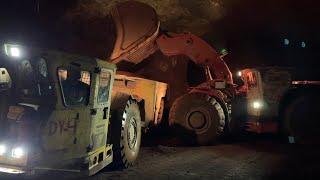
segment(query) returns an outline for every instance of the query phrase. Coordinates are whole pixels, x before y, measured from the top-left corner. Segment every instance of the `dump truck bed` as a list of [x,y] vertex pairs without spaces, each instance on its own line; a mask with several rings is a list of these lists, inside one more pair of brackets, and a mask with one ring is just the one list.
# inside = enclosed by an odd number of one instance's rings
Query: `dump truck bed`
[[159,112],[163,110],[161,101],[165,98],[168,85],[165,83],[160,82],[143,78],[131,73],[125,72],[118,72],[115,78],[114,85],[112,93],[112,99],[117,95],[115,94],[119,93],[129,94],[134,97],[144,105],[144,113],[145,115],[143,119],[144,120],[143,127],[147,127],[150,123],[155,124],[160,123],[160,119],[158,119]]

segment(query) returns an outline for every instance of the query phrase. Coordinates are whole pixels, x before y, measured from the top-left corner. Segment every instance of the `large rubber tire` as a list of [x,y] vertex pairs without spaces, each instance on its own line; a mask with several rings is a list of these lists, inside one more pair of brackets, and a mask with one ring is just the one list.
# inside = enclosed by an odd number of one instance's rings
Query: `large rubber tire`
[[223,132],[225,124],[225,115],[223,110],[221,106],[215,98],[204,94],[198,93],[193,93],[189,94],[186,94],[180,97],[174,102],[169,114],[170,124],[175,126],[174,129],[184,129],[178,133],[184,133],[179,135],[185,141],[190,141],[199,145],[208,145],[214,143]]
[[285,109],[283,119],[282,126],[282,130],[285,135],[288,136],[294,137],[296,143],[317,143],[314,141],[319,141],[320,133],[319,131],[320,125],[318,113],[318,103],[319,99],[311,96],[300,96],[292,101]]
[[117,111],[112,115],[111,122],[111,129],[110,127],[111,135],[111,141],[113,145],[113,160],[112,167],[119,168],[127,168],[133,165],[138,156],[140,148],[141,140],[141,115],[137,101],[130,99],[127,103],[123,110]]

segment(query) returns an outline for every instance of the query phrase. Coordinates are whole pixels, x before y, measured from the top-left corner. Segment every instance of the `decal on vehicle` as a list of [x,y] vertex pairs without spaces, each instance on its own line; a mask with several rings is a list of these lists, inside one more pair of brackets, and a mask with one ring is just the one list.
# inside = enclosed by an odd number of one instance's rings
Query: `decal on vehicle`
[[56,134],[61,135],[65,132],[72,132],[75,136],[77,128],[77,123],[75,119],[70,119],[72,120],[62,121],[55,121],[49,122],[49,128],[48,135],[51,136],[55,135]]

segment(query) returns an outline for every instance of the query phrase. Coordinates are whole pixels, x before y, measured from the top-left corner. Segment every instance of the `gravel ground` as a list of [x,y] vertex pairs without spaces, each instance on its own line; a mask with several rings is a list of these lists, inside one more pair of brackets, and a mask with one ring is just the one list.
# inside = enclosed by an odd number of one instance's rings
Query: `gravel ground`
[[[139,158],[134,167],[120,171],[104,170],[96,175],[91,177],[80,177],[73,174],[51,174],[38,179],[80,179],[85,180],[124,179],[187,179],[277,179],[281,178],[290,179],[294,178],[305,179],[320,179],[320,166],[318,163],[320,159],[319,151],[320,147],[316,146],[300,146],[281,143],[271,138],[256,139],[244,142],[240,142],[203,147],[172,147],[160,145],[142,147]],[[18,177],[10,178],[4,177],[0,177],[0,179],[21,179]]]

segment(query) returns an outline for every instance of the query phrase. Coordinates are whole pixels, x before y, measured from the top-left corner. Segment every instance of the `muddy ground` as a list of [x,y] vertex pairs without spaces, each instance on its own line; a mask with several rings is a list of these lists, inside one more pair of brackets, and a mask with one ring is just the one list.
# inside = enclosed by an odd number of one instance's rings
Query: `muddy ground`
[[[135,166],[125,170],[110,170],[106,169],[94,176],[90,177],[83,177],[70,173],[52,173],[36,179],[78,179],[85,180],[124,179],[185,179],[278,179],[282,178],[287,179],[303,179],[320,179],[320,157],[319,153],[320,147],[313,145],[299,145],[287,144],[274,137],[249,137],[244,140],[239,140],[231,142],[224,142],[214,146],[200,147],[184,146],[172,147],[165,138],[149,143],[145,143],[141,150],[139,158]],[[10,178],[1,176],[0,179],[19,179],[22,177],[12,177]]]

